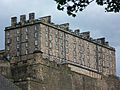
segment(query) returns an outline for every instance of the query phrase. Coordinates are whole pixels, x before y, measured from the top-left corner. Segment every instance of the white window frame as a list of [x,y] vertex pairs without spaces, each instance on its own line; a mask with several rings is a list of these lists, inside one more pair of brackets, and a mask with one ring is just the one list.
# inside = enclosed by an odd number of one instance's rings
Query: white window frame
[[28,35],[26,35],[25,37],[26,41],[28,39]]
[[38,50],[38,47],[35,47],[35,50]]
[[35,24],[34,29],[35,30],[37,30],[37,26]]
[[52,48],[53,46],[52,47],[52,42],[49,42],[49,47]]
[[18,52],[17,50],[17,56],[21,55],[20,54],[19,50]]
[[38,41],[36,39],[35,41],[35,46],[37,46],[38,45]]
[[25,46],[28,47],[28,43],[25,43]]
[[10,36],[10,32],[7,32],[7,36]]
[[10,43],[10,39],[8,37],[7,41],[8,45]]
[[10,46],[8,44],[7,48],[8,52],[10,50]]
[[17,37],[17,41],[20,41],[20,39],[18,35]]
[[46,39],[45,46],[48,47],[48,41]]
[[26,26],[25,31],[26,32],[28,32],[28,28]]
[[34,35],[36,39],[37,36],[38,34],[36,31]]
[[26,49],[25,54],[28,54],[28,49]]
[[17,31],[17,35],[18,34],[21,32],[19,30],[15,30]]
[[19,49],[19,44],[17,44],[17,49]]
[[7,54],[7,59],[10,60],[10,56],[11,55]]

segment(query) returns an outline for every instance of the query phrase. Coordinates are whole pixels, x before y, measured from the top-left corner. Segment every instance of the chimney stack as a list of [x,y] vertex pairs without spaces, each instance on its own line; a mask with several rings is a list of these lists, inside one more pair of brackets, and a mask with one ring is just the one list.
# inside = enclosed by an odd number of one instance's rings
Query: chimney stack
[[105,44],[105,38],[104,37],[102,38],[98,38],[97,41],[102,44]]
[[105,45],[109,46],[109,42],[105,42]]
[[46,16],[44,17],[39,18],[44,22],[51,23],[51,16]]
[[69,23],[66,23],[58,25],[62,28],[67,29],[65,30],[69,30]]
[[83,38],[88,39],[90,38],[90,32],[89,31],[87,32],[83,32],[79,34],[82,35]]
[[17,23],[17,17],[11,17],[11,26],[15,26]]
[[20,22],[22,25],[25,24],[26,20],[26,15],[20,15]]
[[77,35],[81,34],[80,33],[80,29],[77,29],[73,32]]
[[29,20],[32,21],[35,19],[35,13],[29,13]]

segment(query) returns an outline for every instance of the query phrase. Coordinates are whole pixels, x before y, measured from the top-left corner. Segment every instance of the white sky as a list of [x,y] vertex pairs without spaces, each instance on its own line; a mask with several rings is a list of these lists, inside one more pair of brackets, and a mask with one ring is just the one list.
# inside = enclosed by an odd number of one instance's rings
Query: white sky
[[110,44],[111,45],[116,48],[117,69],[117,75],[119,75],[120,77],[120,37],[119,39],[120,31],[120,14],[118,13],[105,13],[105,11],[103,7],[98,6],[94,3],[93,3],[89,6],[82,12],[79,12],[75,18],[68,16],[67,15],[65,12],[59,11],[56,9],[56,5],[54,0],[17,0],[0,0],[0,49],[4,49],[4,29],[5,27],[10,25],[10,18],[13,16],[17,16],[19,20],[19,16],[22,14],[26,14],[28,16],[29,13],[31,12],[35,12],[36,14],[36,18],[40,18],[39,17],[51,15],[52,16],[52,20],[53,22],[58,24],[67,22],[70,23],[70,27],[74,30],[75,29],[80,28],[81,31],[90,31],[92,36],[92,37],[97,38],[102,37],[106,37],[106,40],[108,40]]

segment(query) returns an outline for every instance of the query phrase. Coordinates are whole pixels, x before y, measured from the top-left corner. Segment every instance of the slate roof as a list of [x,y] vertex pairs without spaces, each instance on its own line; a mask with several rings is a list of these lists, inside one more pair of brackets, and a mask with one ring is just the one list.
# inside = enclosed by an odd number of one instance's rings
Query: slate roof
[[21,89],[13,83],[6,78],[0,74],[0,90],[23,90]]

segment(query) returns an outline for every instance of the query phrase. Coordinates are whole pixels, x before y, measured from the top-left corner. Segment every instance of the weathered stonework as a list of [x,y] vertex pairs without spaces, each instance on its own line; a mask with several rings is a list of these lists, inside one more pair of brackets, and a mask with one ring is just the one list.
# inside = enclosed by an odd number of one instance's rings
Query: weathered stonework
[[[57,25],[51,22],[51,17],[49,16],[43,17],[39,19],[35,19],[35,17],[34,13],[30,13],[29,16],[29,20],[26,20],[26,16],[21,14],[20,18],[20,22],[17,22],[17,17],[12,17],[11,20],[11,26],[5,28],[5,47],[4,56],[2,51],[0,54],[0,57],[5,57],[5,65],[1,61],[0,65],[4,65],[5,68],[7,66],[11,72],[11,77],[14,81],[14,83],[24,90],[119,90],[119,86],[120,82],[119,78],[115,77],[116,70],[115,55],[115,50],[113,47],[109,46],[108,42],[105,41],[105,38],[101,38],[95,39],[91,38],[90,33],[91,32],[82,32],[81,34],[79,29],[73,31],[69,29],[69,23],[61,24],[62,25]],[[6,60],[10,62],[8,66]],[[7,75],[9,75],[8,72]],[[1,66],[0,69],[1,71]]]
[[80,33],[80,30],[75,30],[74,32],[69,29],[69,24],[67,23],[59,25],[55,25],[54,23],[51,23],[51,18],[50,16],[39,18],[41,19],[34,19],[34,13],[30,13],[32,14],[29,14],[29,20],[26,20],[25,15],[22,15],[19,23],[17,23],[16,18],[12,18],[11,23],[12,26],[8,27],[6,27],[5,32],[5,36],[6,38],[5,43],[6,45],[5,50],[7,54],[9,59],[17,58],[19,60],[26,60],[28,55],[33,53],[35,50],[39,50],[43,52],[43,56],[51,61],[54,61],[58,63],[70,63],[75,64],[79,66],[84,67],[93,71],[95,71],[104,75],[115,75],[116,71],[115,66],[116,66],[115,61],[115,49],[108,45],[108,42],[105,41],[105,38],[92,39],[90,36],[90,32],[86,32]]
[[2,50],[0,52],[0,74],[4,76],[5,76],[5,77],[10,79],[11,77],[10,63],[10,62],[6,60],[5,56],[5,52],[6,51]]
[[[40,52],[36,52],[38,53],[34,53],[33,58],[34,58],[34,62],[24,64],[27,66],[25,67],[21,66],[17,65],[17,66],[12,65],[13,76],[15,81],[16,86],[17,85],[24,90],[119,90],[120,86],[119,87],[120,82],[119,79],[113,76],[112,75],[112,80],[111,77],[101,76],[101,78],[96,78],[88,76],[72,71],[70,67],[68,65],[70,64],[58,64],[55,62],[47,60],[49,59],[44,59],[41,54],[43,54]],[[18,71],[21,70],[21,72]]]

